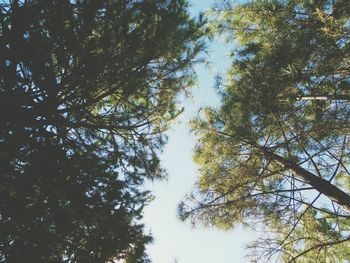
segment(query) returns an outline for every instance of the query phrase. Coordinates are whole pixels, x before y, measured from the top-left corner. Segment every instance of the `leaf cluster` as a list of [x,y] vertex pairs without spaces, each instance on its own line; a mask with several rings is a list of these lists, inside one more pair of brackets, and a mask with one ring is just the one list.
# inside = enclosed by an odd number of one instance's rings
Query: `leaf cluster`
[[150,201],[150,193],[139,189],[145,179],[156,179],[166,174],[160,166],[158,156],[166,140],[163,133],[170,123],[181,111],[176,104],[176,95],[180,91],[188,88],[194,81],[193,65],[201,60],[200,54],[204,48],[202,37],[204,20],[190,18],[187,1],[163,0],[53,1],[32,0],[28,1],[3,1],[0,5],[0,61],[0,182],[0,262],[110,262],[121,259],[131,262],[149,262],[144,253],[145,245],[151,241],[151,237],[143,232],[143,226],[140,222],[143,207]]
[[[192,123],[199,140],[195,152],[195,160],[199,164],[200,176],[194,190],[180,206],[180,214],[182,218],[226,229],[241,223],[273,233],[271,239],[263,238],[257,259],[270,261],[272,255],[286,255],[279,260],[289,262],[304,257],[319,258],[335,257],[337,249],[341,248],[344,256],[339,256],[339,262],[343,262],[348,252],[349,188],[343,177],[350,177],[348,151],[349,146],[350,100],[350,73],[348,65],[350,39],[349,35],[350,7],[346,1],[278,1],[256,0],[234,6],[226,2],[212,11],[214,15],[212,28],[225,36],[228,42],[236,44],[232,57],[232,64],[220,91],[222,106],[218,109],[205,109],[203,115]],[[343,223],[337,225],[337,236],[325,228],[332,228],[340,217]],[[308,234],[321,225],[325,227],[312,236],[312,240],[307,238]],[[314,211],[314,225],[310,224],[309,212]],[[322,219],[326,213],[328,219]],[[317,237],[324,235],[323,239]]]

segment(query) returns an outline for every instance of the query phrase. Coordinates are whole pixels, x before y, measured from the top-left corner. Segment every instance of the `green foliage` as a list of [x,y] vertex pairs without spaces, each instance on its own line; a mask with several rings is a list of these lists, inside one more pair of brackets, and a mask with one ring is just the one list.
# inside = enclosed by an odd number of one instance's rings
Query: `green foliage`
[[144,246],[151,241],[151,237],[143,232],[143,226],[140,222],[143,207],[150,199],[150,193],[139,189],[145,179],[158,179],[166,174],[159,164],[158,156],[166,139],[162,133],[168,125],[181,111],[175,104],[176,93],[190,86],[195,78],[191,66],[200,60],[198,56],[205,46],[201,40],[203,21],[190,19],[185,0],[166,0],[50,1],[32,0],[27,1],[3,1],[0,5],[1,18],[0,33],[1,52],[0,79],[0,188],[0,262],[111,262],[115,259],[121,259],[127,262],[149,262],[144,253]]
[[[324,215],[320,218],[316,210],[308,208],[304,215],[292,233],[290,231],[287,227],[279,226],[279,233],[272,238],[269,239],[259,240],[249,246],[256,252],[260,249],[270,248],[265,255],[266,258],[272,257],[274,253],[279,253],[275,250],[281,249],[281,244],[283,244],[284,253],[279,255],[276,259],[276,261],[287,262],[299,262],[306,263],[311,261],[328,263],[335,262],[346,262],[350,256],[349,245],[348,247],[349,238],[347,235],[343,235],[341,232],[349,231],[349,220],[342,218],[335,218],[328,215]],[[261,256],[259,252],[258,254],[252,254],[256,257],[252,260],[257,262]]]
[[287,254],[283,254],[284,261],[299,262],[309,262],[310,258],[314,259],[319,262],[346,262],[350,256],[350,252],[348,243],[349,241],[349,237],[340,233],[342,232],[349,231],[349,219],[337,219],[333,217],[326,216],[322,218],[317,218],[317,211],[309,210],[302,219],[302,220],[295,232],[285,242],[288,244],[286,249],[291,254],[296,256],[292,256]]
[[[349,177],[349,149],[350,97],[350,68],[348,62],[350,55],[350,4],[346,1],[278,1],[257,0],[234,6],[226,2],[213,11],[215,17],[211,29],[225,35],[230,44],[235,38],[237,47],[233,53],[233,62],[220,91],[223,105],[218,109],[206,109],[201,117],[193,121],[193,128],[200,140],[195,151],[195,159],[200,168],[200,176],[193,193],[179,207],[180,217],[226,229],[241,223],[257,227],[262,226],[265,231],[272,231],[272,242],[260,247],[256,258],[260,261],[270,262],[276,254],[280,260],[288,262],[304,251],[303,257],[319,258],[321,262],[333,262],[337,249],[342,249],[337,262],[344,262],[348,251],[348,231],[350,204],[349,188],[344,176]],[[331,224],[312,235],[312,240],[308,240],[306,231],[317,228],[322,224]],[[304,243],[288,243],[289,233],[292,233]],[[326,230],[341,220],[337,227],[337,237]],[[315,212],[312,225],[308,214],[311,210]],[[330,245],[316,246],[320,243],[329,243]],[[346,240],[338,245],[338,240]],[[331,255],[325,261],[326,254]],[[329,217],[324,220],[324,213]]]

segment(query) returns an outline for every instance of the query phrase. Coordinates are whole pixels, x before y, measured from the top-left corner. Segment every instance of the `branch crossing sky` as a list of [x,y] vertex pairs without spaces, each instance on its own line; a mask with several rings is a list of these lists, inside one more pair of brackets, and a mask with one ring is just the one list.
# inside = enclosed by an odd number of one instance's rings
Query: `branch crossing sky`
[[[197,67],[198,85],[192,89],[192,98],[178,98],[186,110],[168,133],[169,140],[162,156],[162,164],[169,173],[168,180],[161,182],[156,182],[149,187],[157,198],[149,206],[145,208],[144,219],[146,223],[146,229],[150,230],[155,239],[153,244],[146,247],[153,263],[238,263],[246,262],[244,246],[255,235],[246,229],[238,228],[232,231],[226,232],[211,228],[198,227],[194,228],[187,222],[183,223],[177,218],[176,209],[177,205],[192,188],[198,175],[197,168],[193,162],[192,155],[195,139],[190,133],[188,121],[197,115],[199,108],[205,106],[215,106],[219,104],[219,99],[214,89],[214,78],[217,73],[224,73],[230,62],[228,57],[229,47],[219,40],[210,45],[210,59],[212,63],[210,67],[202,65]],[[191,0],[191,12],[196,16],[199,12],[204,11],[214,4],[215,0]]]

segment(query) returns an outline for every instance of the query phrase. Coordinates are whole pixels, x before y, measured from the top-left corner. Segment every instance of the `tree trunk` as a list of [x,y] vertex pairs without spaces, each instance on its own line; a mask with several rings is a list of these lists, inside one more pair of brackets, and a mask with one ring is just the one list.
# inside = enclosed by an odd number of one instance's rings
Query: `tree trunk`
[[266,157],[270,157],[281,165],[295,173],[295,175],[307,182],[309,184],[316,190],[323,194],[343,207],[350,213],[350,195],[346,193],[342,190],[335,186],[330,182],[308,171],[300,166],[289,160],[271,151],[267,148],[259,145],[250,144],[254,147],[259,149]]
[[350,101],[350,95],[306,95],[308,96],[304,96],[297,98],[300,100],[335,100]]
[[[281,165],[286,169],[290,170],[294,172],[296,176],[300,178],[311,186],[320,193],[325,195],[333,201],[337,203],[350,213],[350,195],[345,192],[334,185],[330,182],[312,173],[293,162],[284,157],[272,152],[269,148],[262,146],[257,143],[244,139],[231,136],[230,137],[240,141],[249,145],[258,150],[266,157],[270,158],[275,161]],[[223,133],[222,134],[227,136],[227,134]]]

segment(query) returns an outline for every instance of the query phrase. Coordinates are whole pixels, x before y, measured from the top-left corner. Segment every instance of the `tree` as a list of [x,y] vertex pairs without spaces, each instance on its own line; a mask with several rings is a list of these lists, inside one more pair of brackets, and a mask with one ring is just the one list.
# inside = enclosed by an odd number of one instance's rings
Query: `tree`
[[150,194],[140,188],[145,179],[152,180],[163,177],[165,173],[159,164],[158,156],[166,139],[163,133],[171,120],[182,111],[176,107],[175,99],[178,92],[192,85],[194,74],[191,66],[200,60],[199,55],[204,47],[201,38],[203,21],[190,18],[186,0],[134,0],[48,1],[35,0],[21,1],[3,1],[0,5],[1,19],[0,32],[1,58],[0,71],[0,220],[0,262],[111,262],[116,259],[128,262],[149,262],[144,253],[144,246],[151,241],[150,235],[145,234],[141,222],[143,206],[149,202]]
[[[222,228],[230,228],[239,222],[255,227],[259,225],[270,234],[252,245],[255,260],[269,262],[273,259],[288,262],[298,262],[304,258],[323,258],[322,262],[332,262],[331,255],[339,255],[338,262],[344,262],[347,257],[335,253],[340,248],[345,256],[349,251],[349,238],[348,231],[350,207],[349,168],[349,138],[350,102],[349,34],[350,4],[345,1],[278,1],[257,0],[235,6],[226,3],[218,7],[216,20],[212,26],[214,31],[224,32],[229,40],[236,39],[237,48],[233,55],[233,62],[226,81],[219,83],[222,106],[218,109],[204,109],[202,115],[193,122],[193,128],[199,137],[199,142],[195,152],[195,159],[200,167],[200,177],[194,191],[178,208],[182,219],[190,218],[195,222],[199,221]],[[311,231],[320,228],[318,232]]]
[[[280,261],[291,262],[310,262],[311,259],[317,262],[346,262],[350,254],[348,242],[349,242],[349,238],[343,238],[340,234],[339,229],[347,231],[349,228],[349,220],[340,218],[330,217],[325,214],[321,217],[317,215],[317,211],[313,209],[308,209],[294,230],[294,234],[289,234],[290,229],[286,228],[280,228],[281,233],[279,235],[280,238],[271,238],[260,240],[251,244],[250,246],[255,252],[259,249],[265,250],[267,258],[272,257],[274,253],[278,253],[279,244],[284,243],[284,252]],[[259,253],[258,253],[254,255],[257,260]]]

